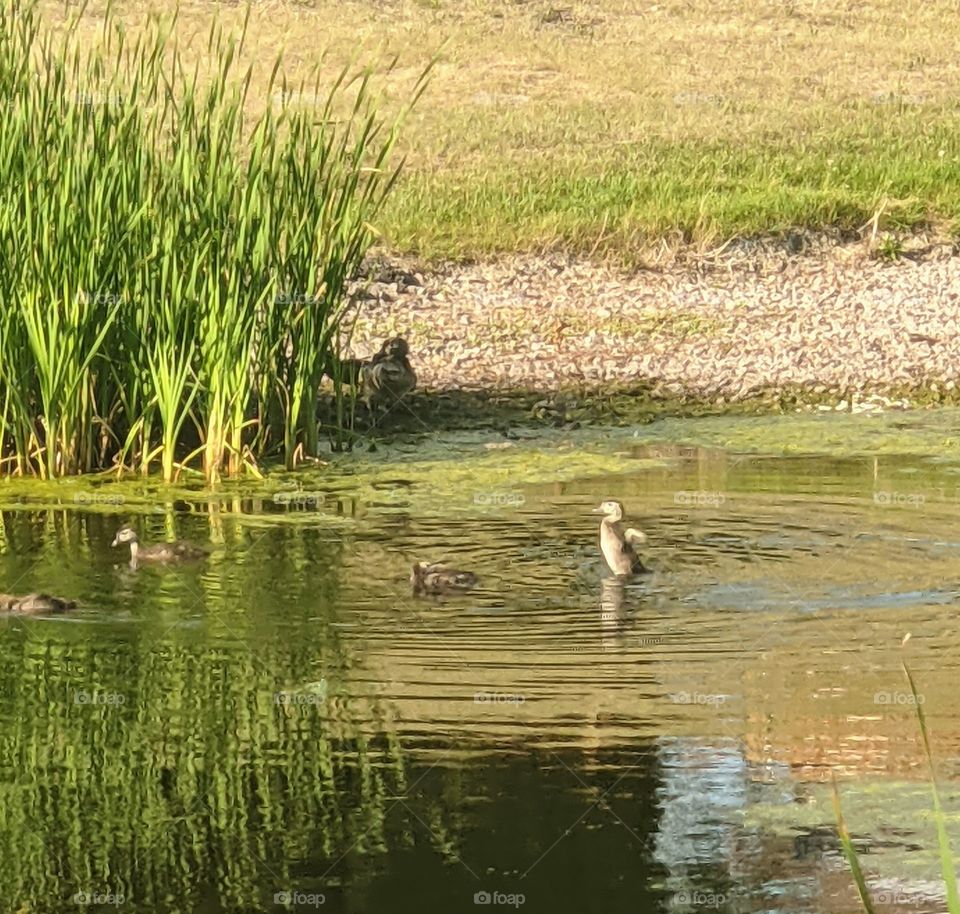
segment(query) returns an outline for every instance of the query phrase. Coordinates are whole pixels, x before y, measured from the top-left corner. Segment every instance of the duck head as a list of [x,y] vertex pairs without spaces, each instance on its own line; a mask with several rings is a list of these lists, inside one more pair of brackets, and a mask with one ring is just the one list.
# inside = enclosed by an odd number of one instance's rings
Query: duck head
[[138,539],[136,532],[128,525],[123,525],[116,533],[111,545],[113,547],[127,543],[137,543]]
[[619,501],[613,500],[605,500],[600,505],[593,509],[593,513],[599,513],[612,520],[617,521],[621,520],[624,514],[623,506]]
[[409,351],[409,347],[407,341],[401,337],[396,337],[386,340],[381,351],[385,353],[388,357],[399,361],[407,358]]

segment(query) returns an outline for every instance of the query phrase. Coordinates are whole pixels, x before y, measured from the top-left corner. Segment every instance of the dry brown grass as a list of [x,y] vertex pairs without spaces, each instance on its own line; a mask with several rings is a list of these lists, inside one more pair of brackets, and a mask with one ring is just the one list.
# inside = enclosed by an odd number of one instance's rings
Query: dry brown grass
[[[382,71],[388,97],[399,105],[431,56],[440,53],[430,89],[409,123],[402,144],[411,168],[384,226],[398,247],[435,255],[561,245],[608,249],[677,230],[689,240],[805,224],[854,223],[887,201],[886,210],[906,223],[953,217],[954,198],[941,190],[957,150],[936,137],[938,129],[951,138],[960,96],[960,23],[956,3],[945,0],[875,0],[721,0],[715,3],[534,0],[419,0],[317,0],[313,3],[255,2],[242,59],[256,69],[251,114],[270,102],[266,82],[276,54],[284,54],[284,71],[294,85],[316,65],[331,75],[350,60]],[[187,53],[203,60],[211,18],[239,31],[245,6],[184,2],[177,29]],[[169,13],[169,5],[119,1],[115,7],[135,31],[150,9]],[[634,176],[662,170],[662,189],[634,186]],[[695,149],[707,143],[708,173],[698,176]],[[93,35],[104,4],[90,6],[85,23]],[[791,185],[795,202],[772,200],[784,185]],[[851,155],[877,165],[860,175]],[[44,7],[51,21],[63,18],[62,6]],[[575,188],[581,178],[589,185],[580,201]],[[388,76],[386,63],[396,54],[400,63]],[[891,130],[906,148],[891,150]]]

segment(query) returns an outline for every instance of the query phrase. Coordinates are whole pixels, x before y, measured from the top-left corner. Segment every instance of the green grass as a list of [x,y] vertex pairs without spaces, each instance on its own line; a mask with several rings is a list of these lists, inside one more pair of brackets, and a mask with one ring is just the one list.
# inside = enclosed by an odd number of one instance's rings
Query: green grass
[[[280,0],[250,9],[251,29],[236,59],[252,73],[244,107],[255,116],[272,103],[271,64],[282,50],[293,81],[318,68],[328,79],[359,59],[370,65],[387,86],[387,110],[402,108],[420,73],[439,54],[429,89],[409,120],[397,147],[409,160],[396,193],[375,222],[388,247],[434,261],[556,248],[638,261],[651,247],[719,244],[733,237],[777,234],[793,229],[858,229],[880,212],[876,231],[894,234],[929,225],[949,236],[960,217],[959,67],[955,64],[960,25],[953,0],[878,0],[868,5],[839,0],[717,0],[708,5],[675,0],[639,5],[628,0],[571,0],[564,17],[550,17],[551,4],[510,0],[296,0]],[[249,12],[242,6],[185,5],[176,34],[185,64],[213,78],[218,65],[202,41],[214,14],[237,26]],[[144,29],[151,1],[118,0],[131,36]],[[81,25],[91,39],[100,29],[99,16],[91,10]],[[50,22],[62,22],[63,7],[43,0]],[[301,107],[316,105],[308,92]]]
[[557,158],[548,151],[519,161],[510,158],[485,170],[414,171],[407,174],[387,206],[382,222],[387,239],[397,248],[431,258],[472,258],[523,250],[561,249],[632,257],[662,238],[677,244],[713,245],[734,237],[785,233],[792,229],[860,229],[880,210],[880,226],[897,232],[935,225],[951,233],[960,215],[960,133],[947,126],[957,113],[946,109],[933,113],[914,111],[890,118],[871,110],[855,113],[848,124],[826,132],[705,142],[656,138],[578,158]]

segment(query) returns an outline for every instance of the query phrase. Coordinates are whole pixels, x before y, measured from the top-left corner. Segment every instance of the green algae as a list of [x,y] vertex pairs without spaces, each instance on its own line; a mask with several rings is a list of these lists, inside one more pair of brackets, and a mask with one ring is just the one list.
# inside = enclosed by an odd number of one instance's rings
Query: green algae
[[750,452],[779,455],[808,453],[834,457],[861,455],[916,455],[933,458],[960,459],[960,409],[946,408],[937,410],[894,411],[877,414],[851,414],[842,412],[730,418],[703,418],[695,422],[667,419],[657,425],[657,430],[668,440],[684,440],[690,443],[740,452]]
[[193,513],[231,512],[261,516],[265,523],[349,523],[364,505],[391,506],[443,512],[482,511],[505,504],[522,504],[524,492],[536,487],[588,478],[614,476],[669,465],[664,458],[636,453],[636,445],[688,445],[739,454],[782,455],[808,454],[839,458],[868,455],[916,455],[932,461],[960,461],[960,409],[943,409],[854,414],[844,412],[662,418],[649,423],[611,427],[592,425],[569,428],[531,425],[514,427],[509,438],[492,429],[402,435],[382,440],[376,449],[330,455],[327,462],[289,471],[277,468],[265,471],[263,478],[237,479],[209,488],[193,478],[167,486],[152,478],[77,477],[52,481],[6,477],[0,481],[0,507],[7,509],[55,508],[108,514]]
[[[929,841],[933,828],[929,784],[919,781],[889,780],[870,778],[863,780],[843,780],[839,786],[845,817],[855,842],[869,848],[870,881],[889,880],[904,887],[915,886],[935,887],[938,868],[938,850],[935,841]],[[753,803],[747,807],[743,825],[747,828],[761,831],[769,842],[776,836],[802,845],[812,836],[835,828],[829,784],[812,783],[803,786],[804,802],[786,804],[777,801]],[[960,796],[955,788],[947,787],[945,800],[955,806]],[[954,813],[947,817],[953,829],[960,823],[960,815]]]

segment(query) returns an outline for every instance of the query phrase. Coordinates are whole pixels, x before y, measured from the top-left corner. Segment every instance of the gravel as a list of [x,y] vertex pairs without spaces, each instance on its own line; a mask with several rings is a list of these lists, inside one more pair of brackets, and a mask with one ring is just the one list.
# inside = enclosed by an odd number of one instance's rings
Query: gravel
[[381,261],[363,292],[351,347],[358,356],[373,353],[388,334],[407,337],[421,387],[431,389],[552,390],[573,385],[595,389],[648,382],[667,392],[730,401],[765,391],[805,388],[816,394],[879,391],[937,385],[947,392],[955,388],[960,360],[960,257],[953,245],[932,246],[889,263],[871,256],[863,244],[836,244],[791,254],[792,246],[741,245],[712,258],[692,259],[660,269],[628,272],[580,260],[554,257],[517,256],[491,263],[449,266],[428,272],[413,265]]

